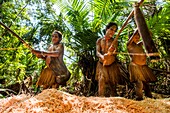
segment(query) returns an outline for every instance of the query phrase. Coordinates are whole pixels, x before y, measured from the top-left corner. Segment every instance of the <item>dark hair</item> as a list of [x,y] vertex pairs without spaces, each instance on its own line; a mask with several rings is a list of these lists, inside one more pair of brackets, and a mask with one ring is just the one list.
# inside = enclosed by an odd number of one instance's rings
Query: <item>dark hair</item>
[[117,24],[113,22],[109,22],[106,26],[106,32],[107,30],[108,29],[113,26],[116,26],[116,32],[118,28],[118,25]]
[[58,30],[54,30],[53,32],[54,33],[52,34],[57,33],[60,39],[62,38],[62,33],[59,31]]

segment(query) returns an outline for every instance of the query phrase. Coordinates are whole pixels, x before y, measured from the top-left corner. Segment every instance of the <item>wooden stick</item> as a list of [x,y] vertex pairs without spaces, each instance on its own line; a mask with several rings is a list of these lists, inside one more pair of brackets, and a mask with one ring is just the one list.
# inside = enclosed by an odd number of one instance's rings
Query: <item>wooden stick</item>
[[19,48],[0,48],[0,50],[17,50]]
[[[118,38],[120,34],[128,23],[128,22],[134,14],[134,9],[133,9],[124,23],[118,33],[115,38],[112,42],[108,50],[107,55],[106,54],[103,62],[103,66],[108,65],[109,65],[115,61],[114,57],[111,56],[111,54],[115,51],[116,51],[115,47],[114,47],[118,40]],[[141,5],[142,4],[144,0],[139,0],[141,1],[137,4]]]
[[[112,47],[112,45],[116,42],[114,41],[118,41],[117,40],[121,33],[128,23],[131,18],[134,14],[134,8],[129,15],[126,20],[123,24],[121,28],[116,36],[115,40],[112,42],[111,46],[110,47]],[[143,3],[144,0],[141,0],[138,2],[139,6]]]
[[1,25],[6,29],[9,31],[21,41],[28,49],[32,50],[33,48],[28,44],[18,35],[7,26],[3,23],[0,21],[0,25]]
[[[134,9],[134,17],[137,27],[137,29],[139,33],[143,40],[144,46],[148,54],[149,53],[153,53],[158,52],[157,48],[156,47],[149,31],[149,29],[146,22],[143,14],[138,5],[139,4],[135,4]],[[159,59],[160,57],[158,56],[156,57],[150,57],[154,59]]]
[[[120,32],[121,33],[128,23],[128,22],[134,14],[134,8],[129,15],[124,23],[118,33],[117,36],[118,38],[120,36]],[[139,6],[143,3],[143,1],[145,0],[140,0],[139,4],[138,2]]]
[[130,53],[120,52],[116,52],[113,54],[117,54],[130,55],[141,55],[154,56],[158,56],[161,55],[157,52],[153,53]]

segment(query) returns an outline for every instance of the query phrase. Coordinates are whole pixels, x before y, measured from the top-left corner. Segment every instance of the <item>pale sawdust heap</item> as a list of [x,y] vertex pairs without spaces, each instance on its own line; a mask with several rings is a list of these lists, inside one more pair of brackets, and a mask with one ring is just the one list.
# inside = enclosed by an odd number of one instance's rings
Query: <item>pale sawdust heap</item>
[[39,94],[35,96],[30,96],[22,94],[22,95],[15,96],[4,99],[0,99],[0,113],[51,113],[170,113],[170,98],[164,99],[146,99],[142,101],[136,101],[119,97],[102,98],[100,97],[81,97],[73,95],[54,89],[48,89],[43,91]]

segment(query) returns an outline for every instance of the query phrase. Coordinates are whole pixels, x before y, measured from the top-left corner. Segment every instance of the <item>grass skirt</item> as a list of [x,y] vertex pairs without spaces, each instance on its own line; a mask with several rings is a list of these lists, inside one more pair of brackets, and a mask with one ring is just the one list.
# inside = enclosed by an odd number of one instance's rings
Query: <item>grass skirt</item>
[[56,84],[60,85],[63,85],[64,83],[64,86],[69,79],[71,75],[64,63],[64,62],[60,60],[57,58],[52,58],[50,64],[50,66],[45,68],[46,69],[43,69],[37,82],[36,85],[37,86],[46,85],[44,86],[51,87],[51,86]]
[[115,62],[108,66],[103,66],[103,64],[99,61],[98,61],[96,69],[96,74],[95,78],[97,81],[101,78],[99,77],[104,77],[105,81],[105,83],[120,84],[124,84],[124,79],[122,75],[121,74],[119,66],[117,62]]
[[36,86],[39,86],[44,85],[49,87],[55,84],[56,82],[55,77],[56,79],[56,77],[52,71],[49,67],[45,67],[47,68],[43,69],[38,80],[36,84]]
[[157,79],[150,68],[146,65],[138,65],[132,62],[131,62],[129,66],[130,77],[130,81],[133,82],[137,82],[135,81],[140,80],[146,82],[155,82]]

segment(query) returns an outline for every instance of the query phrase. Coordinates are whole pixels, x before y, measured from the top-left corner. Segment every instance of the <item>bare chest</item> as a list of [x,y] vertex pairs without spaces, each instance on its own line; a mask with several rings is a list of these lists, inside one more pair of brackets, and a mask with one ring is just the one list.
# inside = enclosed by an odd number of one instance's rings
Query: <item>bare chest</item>
[[48,51],[56,51],[58,47],[58,45],[51,45],[48,49]]
[[101,41],[101,49],[102,53],[107,53],[109,48],[110,47],[113,40],[111,39],[107,40],[103,39]]

